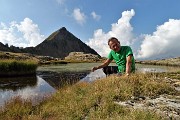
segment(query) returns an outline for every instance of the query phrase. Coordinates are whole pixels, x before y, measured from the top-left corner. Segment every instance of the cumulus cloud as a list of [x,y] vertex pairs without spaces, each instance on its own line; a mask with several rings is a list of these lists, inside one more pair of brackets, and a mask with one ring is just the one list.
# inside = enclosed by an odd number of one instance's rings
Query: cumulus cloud
[[34,24],[32,20],[29,18],[25,18],[22,22],[18,23],[14,21],[7,25],[5,23],[1,23],[0,28],[0,42],[4,43],[2,44],[6,44],[13,45],[19,47],[26,47],[35,46],[40,43],[45,39],[45,36],[40,34],[40,31],[37,24]]
[[140,49],[138,52],[137,58],[141,59],[150,58],[160,58],[175,57],[180,56],[180,36],[180,20],[169,19],[169,21],[164,23],[163,25],[158,26],[156,31],[151,35],[144,35],[144,39],[140,47]]
[[106,33],[101,29],[95,30],[94,33],[93,38],[90,38],[88,42],[85,44],[87,44],[92,48],[96,50],[101,56],[107,56],[110,50],[107,44],[108,39],[111,37],[117,37],[120,41],[122,46],[123,45],[128,45],[132,44],[134,38],[133,37],[133,32],[132,34],[133,29],[130,23],[131,18],[135,15],[135,11],[133,9],[129,11],[124,11],[122,14],[122,16],[118,21],[117,23],[113,23],[110,31]]
[[73,17],[77,22],[78,23],[81,25],[83,25],[86,21],[86,15],[82,12],[81,11],[79,8],[75,8],[73,11]]
[[91,13],[91,15],[93,18],[94,19],[98,21],[100,20],[101,16],[96,14],[94,11]]

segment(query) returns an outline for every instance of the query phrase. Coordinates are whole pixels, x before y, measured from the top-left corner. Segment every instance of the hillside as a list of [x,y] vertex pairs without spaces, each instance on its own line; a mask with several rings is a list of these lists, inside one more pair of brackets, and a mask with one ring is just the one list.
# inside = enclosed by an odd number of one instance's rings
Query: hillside
[[33,60],[39,64],[66,64],[72,62],[99,62],[103,60],[97,56],[99,55],[89,54],[85,54],[82,52],[71,52],[67,57],[66,56],[64,60],[61,59],[48,56],[34,55],[35,54],[25,53],[20,53],[8,52],[0,51],[0,60],[6,60],[11,59],[20,61],[18,60]]
[[1,51],[5,51],[10,52],[11,51],[9,47],[5,45],[0,42],[0,49]]
[[140,61],[136,61],[136,63],[145,64],[158,65],[174,66],[180,66],[180,57],[175,57],[177,58],[172,58],[157,60],[150,60]]

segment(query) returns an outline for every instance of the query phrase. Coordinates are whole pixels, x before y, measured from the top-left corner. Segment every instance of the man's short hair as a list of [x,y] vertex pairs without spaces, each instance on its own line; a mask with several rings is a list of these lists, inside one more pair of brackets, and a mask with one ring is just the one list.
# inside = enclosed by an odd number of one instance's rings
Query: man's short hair
[[108,39],[108,44],[109,46],[109,42],[115,40],[116,40],[120,43],[118,39],[116,37],[112,37]]

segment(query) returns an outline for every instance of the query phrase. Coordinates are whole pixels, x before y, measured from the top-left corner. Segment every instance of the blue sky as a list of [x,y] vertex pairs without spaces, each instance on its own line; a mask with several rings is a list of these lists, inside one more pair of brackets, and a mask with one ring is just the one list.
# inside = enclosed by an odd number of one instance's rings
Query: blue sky
[[73,34],[98,52],[101,56],[106,56],[110,50],[107,44],[108,38],[114,36],[118,38],[122,45],[128,45],[132,47],[136,59],[154,59],[180,56],[180,13],[179,15],[180,7],[180,0],[112,0],[48,0],[0,0],[0,43],[12,45],[21,47],[34,46],[39,44],[53,32],[63,27],[65,27]]

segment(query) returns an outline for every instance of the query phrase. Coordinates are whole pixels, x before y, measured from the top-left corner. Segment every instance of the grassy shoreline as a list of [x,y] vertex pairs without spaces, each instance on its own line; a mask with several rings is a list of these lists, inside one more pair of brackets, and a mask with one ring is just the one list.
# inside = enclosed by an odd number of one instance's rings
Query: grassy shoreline
[[60,120],[64,119],[69,120],[79,120],[83,119],[92,120],[120,119],[125,120],[146,120],[144,119],[153,120],[159,120],[165,118],[161,115],[157,114],[155,111],[145,110],[132,109],[124,107],[115,103],[115,102],[128,100],[133,96],[146,96],[151,97],[158,96],[162,94],[179,95],[171,85],[164,80],[164,76],[167,74],[156,74],[157,79],[153,78],[152,74],[141,74],[137,73],[128,77],[123,76],[121,77],[112,76],[99,80],[95,81],[91,83],[84,82],[80,82],[71,86],[67,86],[58,90],[57,92],[43,101],[39,105],[34,105],[29,101],[24,101],[19,98],[15,98],[15,99],[6,103],[4,107],[0,111],[0,119],[16,119],[41,120],[39,119],[56,120],[54,119]]
[[180,67],[180,57],[178,57],[174,58],[165,59],[157,60],[150,60],[138,61],[137,59],[136,63],[142,64],[155,65],[169,66]]
[[23,76],[35,74],[36,72],[37,66],[38,66],[37,62],[30,60],[17,60],[10,59],[6,60],[0,60],[0,77],[13,76],[20,76],[24,75]]

